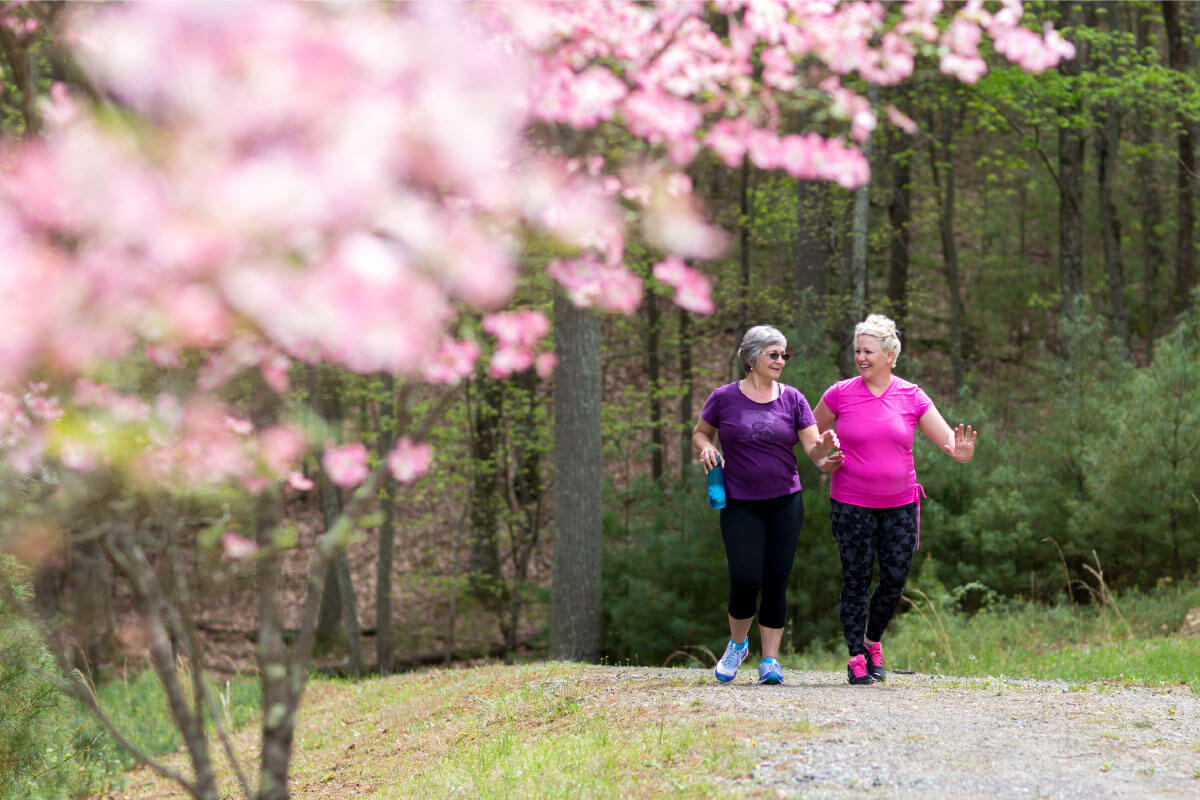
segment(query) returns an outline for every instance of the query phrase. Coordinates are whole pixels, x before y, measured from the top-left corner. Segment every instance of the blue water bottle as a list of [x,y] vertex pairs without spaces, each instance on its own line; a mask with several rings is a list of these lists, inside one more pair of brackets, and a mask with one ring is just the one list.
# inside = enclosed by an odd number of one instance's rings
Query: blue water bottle
[[720,463],[709,471],[707,475],[707,483],[708,501],[711,508],[716,509],[721,509],[725,507],[726,503],[726,496],[723,476],[722,459]]

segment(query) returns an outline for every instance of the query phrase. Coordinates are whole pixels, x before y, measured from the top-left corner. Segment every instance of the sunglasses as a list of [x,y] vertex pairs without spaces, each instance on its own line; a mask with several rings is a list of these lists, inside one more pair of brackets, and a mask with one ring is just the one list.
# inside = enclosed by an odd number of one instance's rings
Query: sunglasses
[[793,354],[776,352],[775,351],[764,353],[773,361],[781,359],[786,363],[791,358]]

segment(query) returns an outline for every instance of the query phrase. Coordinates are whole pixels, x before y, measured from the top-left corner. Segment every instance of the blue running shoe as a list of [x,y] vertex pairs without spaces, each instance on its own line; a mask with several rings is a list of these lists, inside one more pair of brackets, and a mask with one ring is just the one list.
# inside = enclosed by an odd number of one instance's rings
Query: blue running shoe
[[731,640],[728,644],[724,653],[715,668],[715,677],[722,682],[730,682],[735,678],[739,667],[749,654],[748,641],[744,641],[741,647]]
[[759,684],[778,685],[784,682],[783,672],[780,663],[774,658],[767,657],[762,660],[758,668],[759,680]]

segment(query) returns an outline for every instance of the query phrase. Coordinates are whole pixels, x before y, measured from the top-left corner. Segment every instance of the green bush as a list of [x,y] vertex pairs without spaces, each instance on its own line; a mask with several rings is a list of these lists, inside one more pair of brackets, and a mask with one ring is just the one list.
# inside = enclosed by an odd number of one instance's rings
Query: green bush
[[[137,764],[131,755],[116,743],[85,706],[62,694],[48,679],[58,670],[33,629],[10,608],[0,602],[0,800],[56,800],[93,795],[122,786],[125,772]],[[97,698],[120,731],[150,755],[160,755],[176,750],[181,743],[168,711],[161,685],[151,671],[120,675],[97,686]],[[252,676],[239,676],[210,686],[219,698],[228,727],[238,728],[258,714],[261,704],[259,682]],[[27,592],[11,563],[0,561],[0,579],[11,581],[18,593]]]
[[[61,696],[39,673],[55,669],[52,660],[38,640],[36,632],[5,603],[0,600],[0,796],[3,800],[30,797],[30,778],[37,773],[46,771],[47,753],[53,749],[53,740],[62,718]],[[20,597],[27,593],[27,587],[19,583],[16,566],[4,556],[0,554],[0,580],[6,581]]]

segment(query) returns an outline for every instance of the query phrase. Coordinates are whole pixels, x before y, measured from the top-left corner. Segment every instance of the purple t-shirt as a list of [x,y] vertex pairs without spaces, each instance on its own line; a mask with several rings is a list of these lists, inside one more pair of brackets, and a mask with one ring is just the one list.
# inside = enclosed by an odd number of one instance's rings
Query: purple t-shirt
[[727,497],[740,500],[760,500],[784,496],[802,490],[793,448],[799,440],[798,431],[816,424],[811,408],[802,394],[792,386],[780,384],[780,396],[768,403],[758,403],[746,397],[735,382],[716,388],[708,398],[699,414],[703,420],[717,429],[724,462],[724,473]]
[[914,433],[920,419],[933,405],[927,394],[914,383],[894,377],[880,397],[875,397],[860,376],[844,380],[828,388],[822,398],[826,406],[836,417],[835,427],[844,456],[844,464],[832,474],[830,497],[841,502],[871,508],[890,508],[902,506],[917,500],[917,486],[912,449]]

